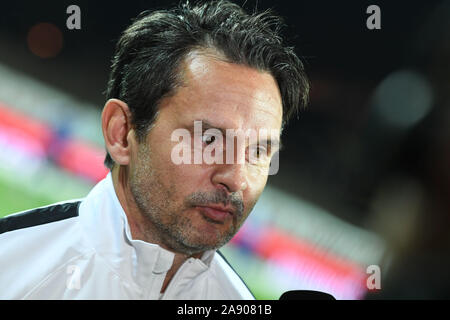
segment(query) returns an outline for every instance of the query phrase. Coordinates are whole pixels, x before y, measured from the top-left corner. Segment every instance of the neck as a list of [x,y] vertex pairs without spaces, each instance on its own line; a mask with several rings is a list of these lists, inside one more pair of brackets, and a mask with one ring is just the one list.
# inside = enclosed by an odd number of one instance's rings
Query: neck
[[[172,266],[166,275],[161,291],[164,292],[172,278],[181,266],[191,255],[175,252],[163,243],[153,225],[142,213],[138,207],[131,192],[131,189],[129,183],[129,172],[127,167],[123,166],[115,165],[111,171],[114,188],[118,199],[127,217],[132,239],[139,240],[158,245],[163,248],[174,253],[175,254]],[[200,253],[191,256],[195,258],[200,258],[203,253]]]

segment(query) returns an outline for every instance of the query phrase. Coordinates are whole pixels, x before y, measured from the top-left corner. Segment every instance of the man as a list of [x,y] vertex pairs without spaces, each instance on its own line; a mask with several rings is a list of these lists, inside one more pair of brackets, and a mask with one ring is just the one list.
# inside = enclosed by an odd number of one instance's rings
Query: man
[[[84,199],[65,202],[9,216],[0,221],[0,298],[36,299],[253,299],[252,293],[216,250],[228,242],[244,222],[265,187],[272,157],[276,153],[282,127],[299,106],[307,103],[308,85],[301,62],[290,48],[284,46],[278,33],[279,20],[267,13],[248,15],[238,5],[225,1],[214,1],[193,7],[186,3],[175,9],[141,14],[122,35],[117,44],[107,91],[107,101],[102,112],[102,126],[107,154],[105,164],[112,170]],[[235,144],[218,138],[229,129],[257,133],[263,130],[277,133],[269,139],[251,144],[249,138]],[[195,161],[177,162],[175,149],[181,146],[183,152],[194,154],[209,147],[216,160],[230,159],[233,161]],[[174,132],[193,133],[181,141],[174,138]],[[241,153],[246,161],[237,161]]]

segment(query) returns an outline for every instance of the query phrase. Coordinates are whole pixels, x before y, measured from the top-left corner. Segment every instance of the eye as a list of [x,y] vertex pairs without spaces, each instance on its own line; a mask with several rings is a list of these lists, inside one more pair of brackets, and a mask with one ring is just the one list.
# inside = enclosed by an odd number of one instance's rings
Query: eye
[[263,158],[267,156],[267,150],[264,146],[260,145],[258,145],[256,146],[250,147],[249,152],[251,156],[254,159],[259,159]]
[[216,140],[216,137],[214,135],[208,134],[204,134],[202,137],[202,142],[206,144],[207,145],[211,144],[212,143]]

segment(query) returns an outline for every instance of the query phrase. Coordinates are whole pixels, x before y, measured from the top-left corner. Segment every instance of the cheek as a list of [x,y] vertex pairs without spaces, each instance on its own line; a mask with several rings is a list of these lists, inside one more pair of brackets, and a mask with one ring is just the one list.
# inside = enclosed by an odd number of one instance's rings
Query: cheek
[[196,191],[202,190],[204,187],[203,183],[207,181],[207,174],[201,165],[187,164],[176,164],[172,161],[171,161],[170,152],[167,156],[159,158],[155,167],[158,173],[159,179],[166,189],[170,188],[173,193],[169,196],[173,201],[180,204],[184,201],[184,198]]
[[[195,169],[196,165],[186,164],[179,161],[183,156],[178,151],[182,150],[179,143],[171,141],[169,134],[164,134],[157,135],[155,134],[150,141],[153,151],[152,156],[155,164],[155,168],[160,172],[162,176],[166,178],[168,183],[174,183],[178,185],[191,181],[196,174],[196,170]],[[162,137],[166,137],[163,141]],[[175,160],[171,158],[175,156]]]
[[256,168],[257,169],[249,170],[248,172],[247,179],[247,183],[249,187],[249,191],[247,192],[251,193],[252,197],[252,198],[257,197],[262,193],[266,185],[268,178],[267,171],[269,170]]
[[208,170],[204,170],[200,165],[191,165],[187,164],[177,165],[171,165],[170,170],[171,182],[176,184],[179,191],[185,196],[187,196],[195,192],[207,190],[209,189],[208,184],[209,179],[208,174]]

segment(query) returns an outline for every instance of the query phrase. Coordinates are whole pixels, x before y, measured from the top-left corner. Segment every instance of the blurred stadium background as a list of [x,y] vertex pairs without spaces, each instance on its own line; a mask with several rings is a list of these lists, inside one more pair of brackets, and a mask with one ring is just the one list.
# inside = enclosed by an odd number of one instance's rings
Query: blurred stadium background
[[[258,9],[272,8],[287,20],[286,36],[306,62],[306,68],[312,82],[311,103],[285,130],[278,174],[270,177],[268,185],[250,217],[236,236],[222,251],[259,299],[278,299],[282,292],[295,289],[326,291],[341,299],[357,299],[450,298],[450,1],[390,1],[365,2],[302,1],[296,2],[258,0]],[[0,216],[62,200],[83,197],[108,171],[103,167],[104,149],[100,123],[109,66],[115,42],[121,32],[139,12],[177,3],[173,1],[136,1],[124,3],[75,1],[9,2],[2,4],[0,26]],[[381,7],[381,30],[368,30],[366,9],[372,3]],[[68,30],[66,8],[74,3],[81,8],[81,30]],[[381,290],[367,290],[367,266],[376,265],[381,268]],[[252,11],[257,1],[245,1],[245,8]]]

